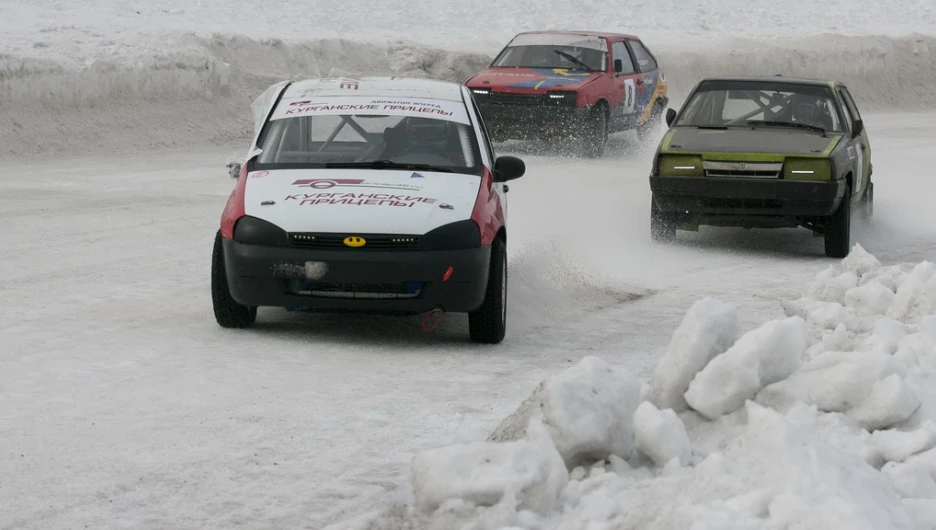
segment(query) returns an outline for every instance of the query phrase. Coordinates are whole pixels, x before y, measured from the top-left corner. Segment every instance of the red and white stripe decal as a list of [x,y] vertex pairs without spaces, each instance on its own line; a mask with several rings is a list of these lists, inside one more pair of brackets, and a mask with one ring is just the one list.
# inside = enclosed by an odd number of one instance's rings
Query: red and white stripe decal
[[505,217],[499,196],[494,189],[493,176],[490,170],[485,166],[478,194],[471,217],[479,227],[482,245],[491,245],[501,227],[505,225]]
[[238,179],[232,192],[222,213],[220,230],[222,238],[233,239],[233,231],[236,221],[245,215],[245,192],[248,172],[247,168],[248,164],[246,162],[242,165]]

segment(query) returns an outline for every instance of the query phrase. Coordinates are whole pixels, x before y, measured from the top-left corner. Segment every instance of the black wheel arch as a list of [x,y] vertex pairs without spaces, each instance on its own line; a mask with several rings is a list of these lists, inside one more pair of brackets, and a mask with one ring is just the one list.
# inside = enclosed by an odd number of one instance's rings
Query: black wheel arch
[[501,226],[495,236],[495,239],[501,239],[505,244],[507,241],[507,235],[506,226]]
[[604,111],[606,119],[610,117],[610,106],[607,100],[603,98],[599,98],[594,105],[593,109],[601,109]]

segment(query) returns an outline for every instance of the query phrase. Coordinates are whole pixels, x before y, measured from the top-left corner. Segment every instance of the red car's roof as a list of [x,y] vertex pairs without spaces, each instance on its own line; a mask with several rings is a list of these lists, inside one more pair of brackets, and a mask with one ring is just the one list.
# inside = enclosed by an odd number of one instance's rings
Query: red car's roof
[[548,34],[571,35],[579,35],[603,38],[619,38],[640,39],[637,36],[629,34],[588,31],[558,30],[541,30],[539,31],[528,31],[519,33],[518,35],[527,34]]

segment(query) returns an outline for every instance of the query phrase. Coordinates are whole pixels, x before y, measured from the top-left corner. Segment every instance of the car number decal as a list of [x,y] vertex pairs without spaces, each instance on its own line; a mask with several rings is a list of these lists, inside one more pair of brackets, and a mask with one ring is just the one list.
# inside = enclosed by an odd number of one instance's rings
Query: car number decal
[[633,114],[635,110],[636,96],[635,98],[636,88],[635,79],[629,78],[624,80],[625,86],[625,99],[622,106],[622,113],[626,115],[629,114]]

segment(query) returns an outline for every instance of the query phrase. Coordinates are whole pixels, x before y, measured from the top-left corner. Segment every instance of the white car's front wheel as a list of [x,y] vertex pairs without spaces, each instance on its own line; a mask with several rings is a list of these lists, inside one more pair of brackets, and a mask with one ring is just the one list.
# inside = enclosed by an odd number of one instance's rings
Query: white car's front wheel
[[504,339],[506,332],[507,290],[508,274],[506,244],[503,239],[497,237],[492,244],[488,282],[483,303],[477,310],[469,313],[469,325],[470,337],[473,342],[493,344],[499,343]]

